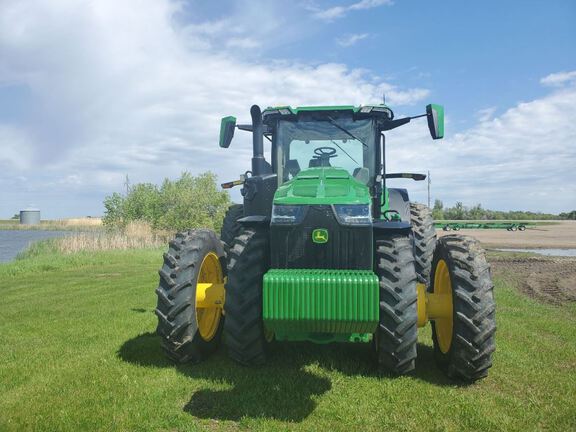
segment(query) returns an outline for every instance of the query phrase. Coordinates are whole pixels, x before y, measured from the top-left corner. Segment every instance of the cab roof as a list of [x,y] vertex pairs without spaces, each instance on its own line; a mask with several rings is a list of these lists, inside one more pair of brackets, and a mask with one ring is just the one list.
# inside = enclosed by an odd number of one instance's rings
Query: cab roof
[[382,117],[392,119],[393,117],[393,112],[389,107],[383,104],[378,105],[362,105],[358,106],[348,105],[320,106],[303,106],[299,107],[281,106],[267,107],[262,113],[263,119],[290,116],[297,116],[301,114],[317,112],[338,112],[343,114],[347,112],[354,115],[359,115],[371,117]]

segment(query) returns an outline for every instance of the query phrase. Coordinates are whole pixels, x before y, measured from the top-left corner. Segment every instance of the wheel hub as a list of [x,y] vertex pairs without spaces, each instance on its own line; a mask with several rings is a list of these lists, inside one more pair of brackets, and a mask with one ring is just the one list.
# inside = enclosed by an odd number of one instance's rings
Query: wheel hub
[[201,265],[197,282],[195,303],[197,324],[200,335],[205,341],[210,341],[215,335],[218,329],[222,313],[224,298],[224,278],[221,264],[216,254],[210,252],[204,258]]

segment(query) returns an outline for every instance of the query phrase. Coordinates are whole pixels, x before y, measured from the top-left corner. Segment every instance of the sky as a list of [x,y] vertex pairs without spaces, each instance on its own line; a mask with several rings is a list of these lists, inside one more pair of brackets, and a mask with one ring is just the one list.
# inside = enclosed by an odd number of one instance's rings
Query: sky
[[[422,114],[428,102],[446,106],[446,139],[431,141],[424,118],[389,132],[387,139],[388,171],[431,172],[431,196],[449,206],[457,202],[501,210],[526,210],[559,213],[576,209],[576,4],[573,0],[535,1],[317,0],[173,1],[169,0],[0,0],[0,218],[7,218],[29,206],[41,208],[43,219],[103,215],[103,198],[125,188],[124,181],[160,183],[165,177],[176,178],[185,170],[195,174],[212,170],[221,182],[234,180],[250,166],[251,142],[249,133],[238,131],[229,150],[217,147],[220,117],[234,115],[247,124],[251,105],[353,105],[381,103],[383,94],[397,116]],[[394,186],[409,188],[413,200],[427,202],[426,183],[396,180]],[[231,198],[241,200],[236,189]]]

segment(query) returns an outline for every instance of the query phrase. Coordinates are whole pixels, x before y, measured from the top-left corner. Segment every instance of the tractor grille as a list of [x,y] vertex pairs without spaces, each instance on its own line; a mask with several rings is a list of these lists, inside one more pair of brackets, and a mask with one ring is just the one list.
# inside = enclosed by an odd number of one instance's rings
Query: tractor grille
[[[301,225],[271,225],[271,267],[283,269],[336,269],[367,270],[372,269],[372,228],[368,226],[348,226],[340,225],[334,215],[331,206],[327,205],[309,206],[306,216]],[[312,241],[312,232],[318,228],[323,228],[328,231],[329,239],[327,243],[317,244]]]

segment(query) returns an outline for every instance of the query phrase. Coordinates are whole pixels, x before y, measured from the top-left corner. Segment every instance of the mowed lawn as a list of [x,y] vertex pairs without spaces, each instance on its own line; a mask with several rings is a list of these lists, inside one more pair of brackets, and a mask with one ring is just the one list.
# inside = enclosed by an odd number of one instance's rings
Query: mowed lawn
[[557,307],[541,304],[522,296],[496,279],[498,312],[497,353],[489,378],[467,387],[449,380],[436,370],[433,360],[429,327],[421,331],[417,371],[413,375],[397,378],[377,374],[370,345],[274,344],[268,366],[256,369],[241,367],[228,360],[223,349],[205,363],[197,365],[175,365],[164,358],[155,335],[155,289],[162,250],[151,250],[58,256],[44,253],[0,267],[0,430],[108,430],[328,430],[332,431],[371,430],[449,430],[453,431],[528,430],[576,430],[576,304]]

